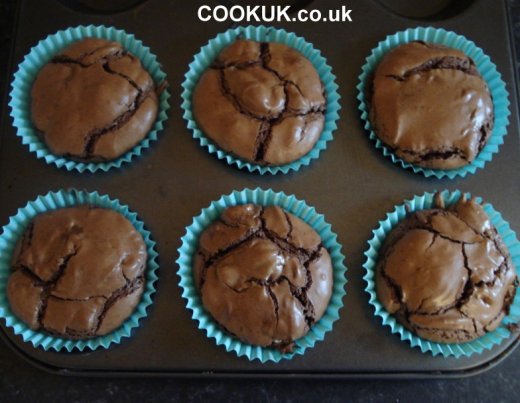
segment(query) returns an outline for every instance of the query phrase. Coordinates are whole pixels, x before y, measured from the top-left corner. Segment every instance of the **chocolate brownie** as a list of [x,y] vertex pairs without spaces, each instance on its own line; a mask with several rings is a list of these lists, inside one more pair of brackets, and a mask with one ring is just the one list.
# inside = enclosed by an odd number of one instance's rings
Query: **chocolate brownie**
[[145,137],[155,122],[158,110],[158,100],[154,83],[148,72],[143,68],[139,59],[123,48],[121,44],[100,39],[89,38],[74,43],[55,56],[39,72],[31,90],[31,115],[33,123],[50,150],[54,154],[81,161],[99,161],[115,159],[131,149]]
[[323,85],[317,72],[309,60],[295,50],[283,44],[237,40],[221,52],[208,70],[204,72],[196,86],[193,96],[193,110],[196,121],[203,132],[223,149],[251,162],[270,165],[281,165],[298,159],[310,151],[318,140],[323,129],[325,108],[326,104]]
[[376,285],[378,298],[388,312],[394,315],[399,322],[419,336],[436,342],[451,343],[467,342],[496,329],[508,311],[515,295],[518,282],[514,267],[507,249],[483,208],[473,199],[462,198],[455,204],[446,209],[441,195],[436,195],[436,208],[414,212],[396,226],[384,242],[376,269]]
[[399,157],[412,164],[437,169],[454,169],[471,163],[486,144],[492,132],[494,121],[493,101],[486,83],[479,73],[473,61],[461,51],[423,42],[411,42],[395,48],[386,55],[376,69],[370,93],[370,118],[375,132],[382,142]]
[[223,328],[245,342],[255,345],[276,347],[284,352],[291,351],[295,340],[305,335],[313,324],[320,319],[327,307],[331,296],[333,279],[331,259],[319,236],[308,224],[278,207],[264,207],[248,204],[228,208],[222,212],[221,217],[201,234],[194,264],[194,278],[205,308]]
[[41,330],[57,336],[75,339],[104,335],[119,327],[129,317],[140,300],[145,284],[144,272],[147,258],[146,246],[141,235],[126,218],[113,210],[83,206],[56,210],[36,216],[27,228],[18,244],[12,260],[12,273],[8,280],[7,295],[10,306],[15,315],[34,330]]

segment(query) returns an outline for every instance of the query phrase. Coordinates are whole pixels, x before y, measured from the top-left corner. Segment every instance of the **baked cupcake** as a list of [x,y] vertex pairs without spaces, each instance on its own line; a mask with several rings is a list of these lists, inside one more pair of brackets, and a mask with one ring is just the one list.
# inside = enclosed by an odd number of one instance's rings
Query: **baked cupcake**
[[434,169],[456,169],[472,163],[485,146],[493,131],[494,119],[493,101],[488,86],[478,71],[473,60],[460,50],[422,41],[413,41],[398,46],[387,53],[380,62],[375,71],[368,95],[370,107],[370,120],[375,133],[384,144],[399,157],[411,164]]
[[434,208],[416,211],[400,221],[387,236],[380,250],[375,274],[377,298],[388,312],[394,316],[403,326],[422,338],[440,343],[466,343],[495,330],[508,313],[515,296],[518,281],[508,249],[481,205],[473,199],[469,200],[464,196],[446,209],[442,195],[436,194]]
[[228,332],[248,344],[265,347],[273,347],[284,353],[292,352],[295,340],[302,338],[322,316],[327,308],[332,295],[333,277],[331,258],[318,233],[308,224],[277,206],[264,207],[252,204],[246,204],[226,208],[217,220],[201,233],[193,267],[194,281],[204,307],[217,322]]
[[192,97],[193,115],[202,132],[224,150],[252,163],[264,165],[284,165],[299,159],[311,151],[319,139],[324,128],[326,109],[326,102],[324,86],[317,71],[309,60],[295,49],[281,43],[238,39],[218,53],[213,63],[201,76],[196,85]]
[[120,43],[97,38],[86,38],[73,43],[54,56],[38,73],[31,89],[31,121],[50,151],[55,155],[78,161],[89,162],[111,161],[118,158],[142,141],[154,126],[158,115],[159,103],[154,82],[150,75],[143,67],[139,59],[123,48]]
[[7,282],[6,291],[8,302],[13,313],[33,330],[45,332],[54,336],[71,339],[84,339],[108,334],[122,325],[139,303],[145,287],[145,271],[147,259],[147,248],[142,236],[124,216],[111,209],[83,206],[56,209],[37,215],[30,223],[16,246],[12,259],[12,271]]

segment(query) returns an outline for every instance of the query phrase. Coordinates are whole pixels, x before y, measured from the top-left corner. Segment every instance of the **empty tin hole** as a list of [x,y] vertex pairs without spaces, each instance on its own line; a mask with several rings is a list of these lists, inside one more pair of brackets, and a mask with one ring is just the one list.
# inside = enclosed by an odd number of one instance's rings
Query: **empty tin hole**
[[147,1],[148,0],[59,0],[63,5],[81,13],[98,14],[111,14],[126,11],[138,5]]
[[391,12],[406,18],[428,20],[440,20],[449,18],[457,15],[462,12],[472,4],[475,0],[430,0],[426,1],[408,0],[375,0],[385,8]]

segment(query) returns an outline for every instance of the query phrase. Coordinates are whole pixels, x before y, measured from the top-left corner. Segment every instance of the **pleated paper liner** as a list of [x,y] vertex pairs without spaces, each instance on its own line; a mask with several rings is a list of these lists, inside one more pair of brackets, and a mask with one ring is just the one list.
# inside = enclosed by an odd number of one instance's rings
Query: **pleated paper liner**
[[[258,188],[232,192],[211,203],[209,207],[203,209],[200,215],[194,218],[192,224],[186,228],[186,234],[182,237],[182,241],[177,262],[179,269],[178,273],[182,290],[182,297],[186,299],[187,307],[192,313],[192,318],[198,323],[198,327],[206,332],[208,338],[214,339],[217,345],[223,346],[228,352],[233,352],[240,356],[244,356],[251,360],[259,359],[263,364],[268,361],[278,362],[283,359],[290,359],[297,355],[304,354],[305,350],[314,346],[316,342],[323,340],[327,332],[331,331],[334,323],[339,317],[339,311],[343,304],[342,300],[345,294],[346,276],[346,268],[343,262],[344,258],[336,235],[324,217],[306,203],[284,193],[271,190],[263,190]],[[328,251],[331,257],[333,269],[333,283],[332,296],[326,311],[320,320],[314,324],[306,335],[295,342],[295,347],[292,353],[282,353],[276,349],[250,345],[226,333],[204,308],[193,280],[192,271],[193,257],[197,250],[199,237],[204,230],[221,215],[222,211],[227,207],[250,203],[264,206],[273,205],[278,206],[298,217],[315,229],[322,239],[323,245]]]
[[[40,347],[45,350],[66,351],[70,352],[75,349],[80,351],[107,348],[112,344],[118,344],[124,338],[130,337],[134,329],[138,327],[140,319],[147,317],[147,309],[152,303],[152,296],[155,291],[155,283],[158,278],[156,273],[158,268],[155,244],[149,231],[145,229],[143,222],[138,218],[136,213],[130,211],[128,207],[122,204],[116,199],[111,199],[105,195],[101,195],[96,192],[89,192],[72,189],[48,193],[29,202],[9,219],[9,223],[3,228],[0,238],[0,318],[4,319],[7,327],[12,328],[15,334],[21,336],[25,342],[30,343],[35,347]],[[130,317],[117,329],[107,335],[81,340],[74,340],[53,336],[41,331],[35,331],[31,329],[14,315],[10,308],[6,294],[7,281],[11,270],[11,260],[16,243],[34,217],[42,213],[62,208],[80,205],[90,205],[115,210],[128,219],[142,236],[147,249],[147,265],[145,273],[146,282],[144,291],[139,303]]]
[[[495,66],[487,55],[471,41],[456,33],[431,27],[419,27],[405,30],[389,36],[376,47],[367,58],[359,77],[358,92],[359,109],[365,128],[369,133],[370,140],[374,141],[377,149],[381,149],[384,155],[390,158],[392,162],[404,168],[428,177],[434,177],[439,179],[446,178],[452,179],[459,176],[464,177],[468,174],[474,174],[477,169],[484,167],[486,163],[491,161],[494,154],[498,152],[500,145],[504,142],[510,115],[508,94],[505,84]],[[473,59],[479,72],[487,84],[493,99],[494,113],[494,127],[491,135],[486,145],[473,161],[469,164],[459,168],[446,170],[426,168],[411,164],[400,158],[384,145],[374,131],[369,118],[369,105],[366,99],[366,90],[372,75],[384,55],[397,46],[417,40],[438,44],[463,51],[468,56]]]
[[[332,69],[320,52],[304,39],[282,29],[262,26],[243,26],[227,30],[209,41],[194,58],[185,77],[182,87],[182,107],[184,111],[183,117],[187,122],[188,128],[192,130],[194,138],[211,154],[215,154],[218,159],[223,159],[230,165],[234,165],[241,169],[245,169],[251,172],[257,172],[262,175],[267,173],[271,174],[286,173],[299,170],[303,166],[307,166],[315,159],[319,158],[320,153],[327,148],[327,143],[333,139],[333,131],[336,130],[340,107],[338,89]],[[258,41],[281,43],[294,48],[302,54],[312,63],[319,75],[325,89],[326,99],[326,106],[324,128],[318,141],[308,153],[299,159],[288,164],[267,166],[249,162],[223,150],[202,132],[198,126],[192,111],[192,94],[202,74],[207,70],[214,60],[223,49],[238,39],[246,39]]]
[[[395,207],[393,211],[387,214],[385,219],[379,222],[378,228],[373,231],[374,237],[368,241],[369,247],[365,254],[366,260],[363,266],[365,270],[364,280],[367,284],[365,290],[369,295],[369,303],[373,306],[376,316],[380,317],[384,326],[390,327],[392,333],[398,334],[401,340],[408,342],[413,347],[417,347],[424,353],[428,352],[435,356],[440,354],[444,357],[453,356],[457,358],[474,354],[479,354],[498,345],[512,334],[506,325],[520,321],[520,292],[517,292],[513,303],[510,307],[510,312],[497,329],[469,342],[461,343],[439,343],[424,339],[417,336],[402,325],[386,310],[378,299],[375,287],[375,271],[378,259],[379,251],[384,242],[386,237],[397,224],[407,216],[406,206],[413,212],[428,209],[435,208],[434,193],[425,193],[421,196],[416,196]],[[511,229],[509,225],[495,209],[488,202],[482,206],[502,238],[510,253],[514,266],[520,269],[520,244],[515,234]],[[447,207],[454,204],[463,196],[461,191],[450,192],[446,190],[441,193]],[[482,204],[482,198],[477,198],[477,203]]]
[[130,150],[116,159],[104,162],[84,162],[74,161],[63,156],[54,155],[49,149],[38,133],[31,120],[31,88],[39,71],[46,64],[57,54],[72,43],[90,37],[99,38],[118,42],[127,50],[140,59],[142,66],[148,71],[158,89],[165,86],[166,74],[162,71],[155,55],[139,40],[133,35],[112,27],[88,25],[69,28],[55,33],[42,40],[27,54],[14,75],[14,79],[11,85],[9,105],[14,126],[18,136],[22,137],[22,142],[28,146],[30,151],[36,154],[37,158],[44,159],[46,163],[55,165],[70,171],[75,170],[81,172],[107,171],[113,168],[120,168],[122,164],[129,163],[140,156],[143,151],[149,147],[152,142],[156,141],[166,119],[169,106],[168,100],[170,96],[167,89],[163,88],[159,95],[159,109],[155,124],[143,140]]

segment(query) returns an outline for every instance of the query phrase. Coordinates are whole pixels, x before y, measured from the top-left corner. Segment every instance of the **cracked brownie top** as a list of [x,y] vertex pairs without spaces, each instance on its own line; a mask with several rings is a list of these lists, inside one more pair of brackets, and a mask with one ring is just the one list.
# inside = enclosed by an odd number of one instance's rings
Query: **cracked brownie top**
[[131,149],[145,137],[155,122],[158,110],[158,100],[154,83],[147,71],[141,65],[140,60],[122,48],[121,44],[100,39],[89,38],[74,43],[53,58],[38,74],[31,91],[31,117],[33,123],[52,153],[81,161],[99,161],[115,159]]
[[386,55],[376,69],[370,95],[370,118],[375,132],[382,142],[398,156],[408,162],[420,166],[438,169],[454,169],[471,163],[486,144],[492,132],[494,121],[493,105],[491,95],[485,82],[478,72],[473,60],[461,51],[423,42],[412,42],[397,47]]
[[464,198],[447,209],[438,193],[436,199],[437,208],[415,212],[397,225],[387,237],[381,251],[376,270],[376,285],[378,297],[388,312],[394,314],[398,321],[421,337],[438,342],[453,343],[470,341],[496,328],[508,312],[515,295],[518,281],[508,250],[480,204]]
[[193,96],[193,110],[195,118],[202,131],[223,149],[251,162],[268,165],[282,165],[298,159],[310,151],[320,137],[324,124],[324,115],[326,104],[323,85],[317,72],[310,61],[297,51],[283,44],[238,40],[221,52],[211,66],[201,77],[195,88]]
[[129,317],[140,300],[145,284],[144,274],[147,256],[146,248],[142,236],[124,216],[112,210],[82,206],[57,210],[36,216],[27,228],[18,244],[12,259],[12,273],[8,280],[7,295],[12,312],[34,330],[42,330],[54,335],[69,338],[87,338],[106,334],[117,328]]
[[266,207],[249,204],[227,208],[221,216],[201,234],[193,268],[195,283],[200,293],[203,305],[220,325],[230,333],[250,344],[275,347],[284,352],[291,351],[295,340],[305,335],[313,324],[319,320],[327,308],[332,293],[332,266],[329,254],[323,246],[319,235],[306,223],[276,206]]

